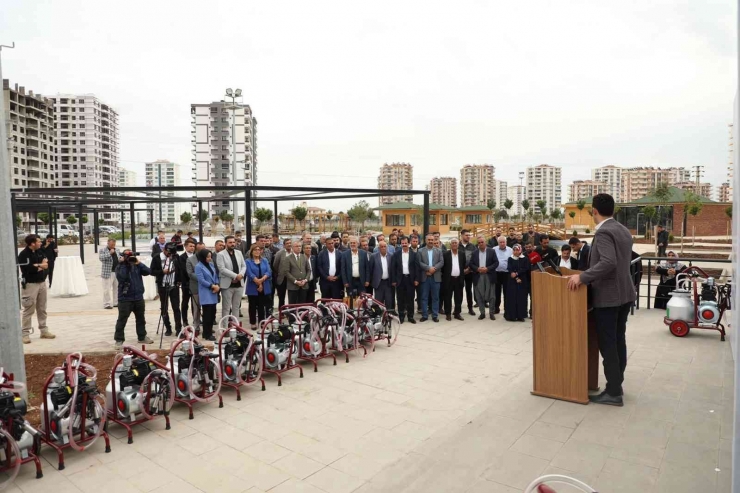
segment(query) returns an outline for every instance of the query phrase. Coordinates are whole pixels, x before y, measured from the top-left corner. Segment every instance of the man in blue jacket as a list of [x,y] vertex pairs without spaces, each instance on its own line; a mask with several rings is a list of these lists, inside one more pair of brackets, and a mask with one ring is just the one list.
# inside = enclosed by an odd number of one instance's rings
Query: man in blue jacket
[[344,294],[343,291],[343,285],[341,279],[341,252],[338,251],[333,240],[329,239],[325,244],[325,248],[322,249],[318,256],[317,263],[317,268],[321,293],[321,297],[333,299],[342,299]]
[[127,248],[119,259],[119,263],[115,272],[118,283],[118,309],[119,313],[114,336],[116,348],[121,348],[125,340],[124,330],[128,319],[133,311],[135,316],[137,337],[139,343],[150,344],[154,342],[151,338],[147,337],[145,316],[144,287],[142,276],[151,275],[151,270],[145,265],[139,262],[138,258],[134,256],[131,250]]
[[369,263],[366,252],[358,250],[358,238],[352,237],[349,241],[349,249],[342,253],[341,262],[342,281],[348,296],[355,297],[361,293],[365,292],[365,288],[369,285]]

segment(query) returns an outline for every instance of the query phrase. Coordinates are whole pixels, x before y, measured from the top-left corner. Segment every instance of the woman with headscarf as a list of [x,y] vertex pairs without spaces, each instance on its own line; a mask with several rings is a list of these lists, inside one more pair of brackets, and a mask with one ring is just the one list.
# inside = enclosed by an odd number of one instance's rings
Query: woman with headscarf
[[513,252],[512,256],[508,259],[508,275],[510,278],[506,284],[506,294],[504,304],[504,318],[508,321],[516,321],[523,322],[527,315],[528,308],[529,276],[531,265],[529,258],[525,255],[522,255],[522,249],[521,245],[517,243],[512,248]]
[[670,298],[669,293],[676,289],[676,276],[688,268],[678,260],[678,256],[672,251],[667,252],[667,259],[660,263],[656,268],[656,272],[661,275],[661,279],[656,291],[655,297],[654,308],[659,309],[665,309]]
[[206,341],[216,341],[215,337],[213,333],[213,326],[215,322],[216,312],[216,306],[219,301],[220,282],[218,272],[212,260],[212,255],[210,251],[205,248],[196,253],[198,264],[196,265],[195,272],[198,283],[198,292],[202,315],[203,323],[203,336]]

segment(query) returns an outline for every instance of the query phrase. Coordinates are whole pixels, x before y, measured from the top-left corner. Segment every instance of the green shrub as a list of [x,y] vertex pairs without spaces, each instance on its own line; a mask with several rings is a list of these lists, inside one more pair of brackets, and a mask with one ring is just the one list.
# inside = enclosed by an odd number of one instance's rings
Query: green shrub
[[577,230],[573,230],[572,233],[573,236],[577,236],[578,234]]
[[675,239],[673,234],[669,234],[669,242],[674,242],[674,238]]
[[586,228],[585,231],[586,234],[590,234],[591,232],[589,228]]

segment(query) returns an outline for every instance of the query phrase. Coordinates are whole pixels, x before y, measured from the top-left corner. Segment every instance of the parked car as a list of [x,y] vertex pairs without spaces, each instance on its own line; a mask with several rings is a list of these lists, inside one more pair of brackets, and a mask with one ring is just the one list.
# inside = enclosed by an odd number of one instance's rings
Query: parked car
[[63,224],[59,224],[58,227],[58,233],[60,237],[67,236],[79,236],[78,232],[77,231],[73,229],[71,225]]
[[48,229],[44,228],[39,228],[37,234],[43,239],[45,239],[48,234],[50,234],[50,232]]

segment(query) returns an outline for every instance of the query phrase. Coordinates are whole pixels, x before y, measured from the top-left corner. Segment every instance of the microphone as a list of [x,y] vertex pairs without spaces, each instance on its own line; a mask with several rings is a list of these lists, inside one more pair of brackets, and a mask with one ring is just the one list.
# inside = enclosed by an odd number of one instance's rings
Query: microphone
[[562,273],[559,267],[554,261],[551,256],[549,251],[547,250],[543,250],[542,257],[543,262],[547,263],[558,275],[562,276]]
[[537,252],[533,251],[528,255],[531,265],[536,265],[540,271],[541,272],[545,272],[545,270],[542,264],[542,257]]

